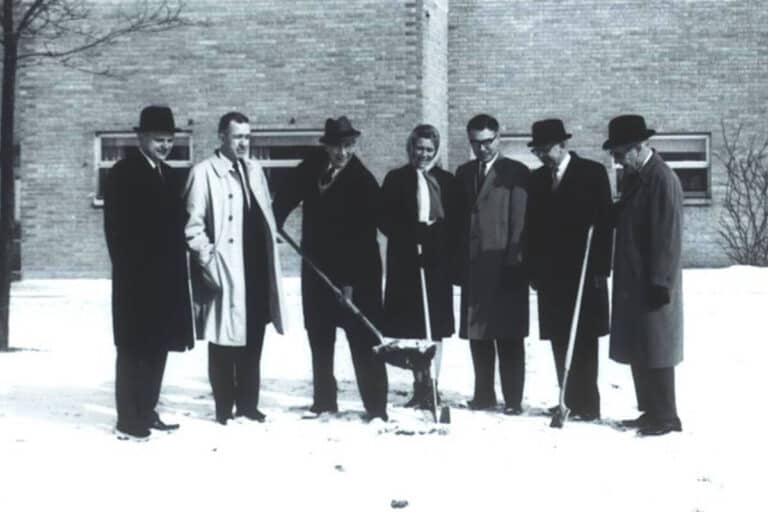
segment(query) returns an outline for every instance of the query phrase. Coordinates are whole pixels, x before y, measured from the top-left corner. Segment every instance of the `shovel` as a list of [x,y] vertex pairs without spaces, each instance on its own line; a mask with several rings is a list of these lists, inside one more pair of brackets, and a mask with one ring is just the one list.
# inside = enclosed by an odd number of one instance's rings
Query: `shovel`
[[587,233],[585,252],[583,260],[574,311],[571,323],[568,343],[564,368],[564,373],[560,390],[558,407],[553,416],[550,425],[551,428],[562,428],[569,417],[570,412],[565,403],[565,396],[570,368],[571,366],[579,317],[580,313],[583,290],[593,232],[593,226],[590,226]]
[[[448,406],[442,406],[438,415],[437,383],[437,379],[435,359],[433,357],[430,362],[430,375],[432,383],[433,405],[433,415],[435,423],[441,423],[446,424],[450,423],[450,410]],[[419,264],[421,287],[421,291],[425,324],[426,340],[432,342],[431,323],[431,318],[429,309],[425,270],[423,266]],[[423,253],[421,244],[417,244],[418,257],[421,262]]]
[[354,303],[345,296],[309,257],[305,255],[298,245],[282,228],[278,228],[278,233],[312,269],[331,290],[339,302],[344,305],[375,335],[380,344],[372,348],[375,354],[389,364],[408,370],[418,370],[428,367],[436,352],[436,343],[430,341],[428,342],[409,343],[399,340],[386,340],[379,330],[375,326],[358,308]]

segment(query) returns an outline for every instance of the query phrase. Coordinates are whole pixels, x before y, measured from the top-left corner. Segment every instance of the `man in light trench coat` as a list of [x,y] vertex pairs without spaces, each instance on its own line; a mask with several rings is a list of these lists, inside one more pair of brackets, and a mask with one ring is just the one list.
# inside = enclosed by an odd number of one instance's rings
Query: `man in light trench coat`
[[638,428],[638,434],[643,436],[662,435],[682,429],[676,406],[674,368],[683,358],[683,322],[681,248],[683,214],[681,185],[677,176],[655,151],[649,147],[648,140],[656,131],[647,129],[643,116],[623,115],[610,120],[608,139],[603,146],[625,170],[621,190],[621,197],[616,206],[616,234],[614,254],[613,306],[610,337],[610,358],[618,362],[631,365],[640,417],[622,422],[627,427]]
[[188,219],[185,230],[186,239],[191,255],[191,276],[198,339],[208,341],[208,369],[215,402],[216,420],[223,425],[232,417],[232,408],[236,405],[236,415],[262,422],[266,416],[258,409],[260,382],[260,360],[266,324],[271,323],[279,334],[283,332],[284,303],[281,287],[281,270],[276,237],[276,229],[267,182],[263,171],[256,162],[249,161],[250,127],[248,117],[238,112],[229,112],[220,119],[218,133],[222,144],[213,155],[194,166],[187,181],[186,200]]
[[471,119],[466,128],[472,150],[477,158],[460,166],[456,173],[456,203],[460,238],[455,281],[462,286],[460,322],[460,336],[469,340],[475,374],[474,397],[467,404],[472,409],[491,409],[497,405],[494,382],[495,360],[498,352],[501,387],[505,403],[504,414],[515,415],[521,413],[525,368],[524,339],[529,333],[529,300],[528,281],[522,262],[529,169],[523,163],[503,157],[499,152],[499,122],[489,115],[481,114]]

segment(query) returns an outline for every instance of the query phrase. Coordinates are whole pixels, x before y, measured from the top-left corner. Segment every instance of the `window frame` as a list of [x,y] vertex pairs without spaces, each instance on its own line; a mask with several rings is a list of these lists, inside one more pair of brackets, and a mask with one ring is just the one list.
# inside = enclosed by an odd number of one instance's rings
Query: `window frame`
[[[259,137],[263,138],[270,137],[313,137],[317,146],[320,147],[318,140],[323,134],[323,130],[317,129],[252,129],[250,135],[250,144],[251,148],[258,147],[255,143]],[[262,159],[251,156],[249,152],[250,159],[256,162],[263,168],[295,168],[303,160],[299,159]],[[286,147],[297,146],[302,146],[306,144],[281,145]]]
[[[93,152],[95,176],[95,191],[92,195],[92,206],[95,208],[102,208],[104,204],[103,197],[99,197],[99,190],[100,170],[103,168],[111,168],[118,160],[113,161],[109,160],[102,160],[102,140],[105,138],[127,138],[132,137],[136,140],[136,132],[124,130],[107,130],[94,132],[94,143]],[[191,168],[194,162],[194,150],[193,133],[189,130],[184,130],[174,133],[174,146],[175,140],[181,137],[186,138],[188,142],[189,156],[189,160],[167,160],[166,162],[170,167]]]

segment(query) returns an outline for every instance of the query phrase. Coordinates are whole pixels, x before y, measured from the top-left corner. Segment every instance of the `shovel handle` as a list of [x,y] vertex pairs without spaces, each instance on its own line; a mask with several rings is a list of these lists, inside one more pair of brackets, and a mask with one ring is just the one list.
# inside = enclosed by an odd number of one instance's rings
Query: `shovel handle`
[[305,255],[299,246],[285,231],[282,227],[278,227],[278,234],[292,247],[305,263],[307,263],[313,270],[333,292],[338,300],[343,304],[358,318],[363,322],[366,326],[377,338],[380,344],[385,344],[383,335],[363,313],[359,309],[355,304],[346,297],[343,293],[311,259]]

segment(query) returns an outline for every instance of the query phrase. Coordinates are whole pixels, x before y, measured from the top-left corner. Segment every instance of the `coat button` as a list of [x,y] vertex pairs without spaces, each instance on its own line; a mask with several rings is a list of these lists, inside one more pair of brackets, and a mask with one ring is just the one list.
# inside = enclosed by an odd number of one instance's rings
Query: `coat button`
[[232,221],[233,220],[233,216],[231,214],[228,218],[229,221]]
[[233,194],[231,192],[229,195],[230,200],[231,199],[233,198]]
[[232,238],[230,238],[229,241],[230,244],[234,243],[234,239]]

